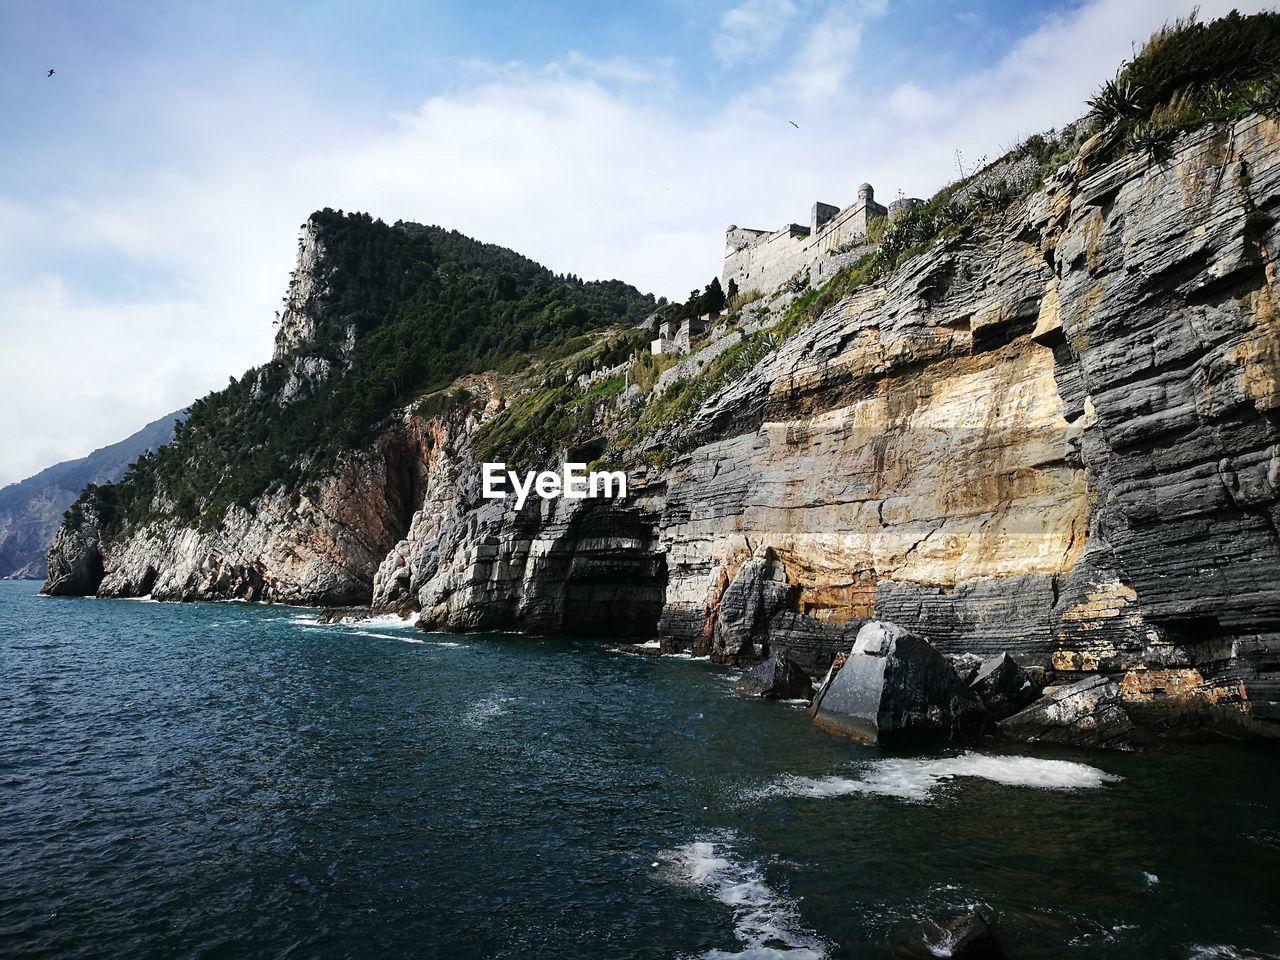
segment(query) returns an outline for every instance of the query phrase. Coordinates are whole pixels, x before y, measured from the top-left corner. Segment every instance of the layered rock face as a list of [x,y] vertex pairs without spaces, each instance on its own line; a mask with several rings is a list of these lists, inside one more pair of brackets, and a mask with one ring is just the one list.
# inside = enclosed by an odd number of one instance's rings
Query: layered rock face
[[633,485],[629,499],[544,500],[534,497],[518,512],[501,500],[482,500],[479,494],[479,466],[464,454],[430,480],[422,509],[414,516],[406,537],[392,549],[378,571],[374,587],[374,606],[422,611],[418,623],[426,629],[451,630],[518,629],[532,632],[650,637],[662,607],[667,569],[657,538],[655,520],[659,509],[645,488]]
[[[217,540],[191,531],[161,531],[126,554],[103,557],[103,593],[162,589],[172,596],[221,596],[209,557],[222,556],[238,571],[261,563],[262,597],[324,603],[342,595],[383,608],[420,611],[423,627],[452,630],[501,628],[661,637],[663,648],[693,650],[734,662],[782,652],[818,676],[866,618],[888,619],[928,638],[942,653],[1013,654],[1022,665],[1113,676],[1127,707],[1159,713],[1226,711],[1253,724],[1280,719],[1280,435],[1280,336],[1275,267],[1280,237],[1280,126],[1254,117],[1186,134],[1161,163],[1135,153],[1103,163],[1105,142],[1092,142],[1032,197],[932,246],[881,283],[846,298],[700,407],[690,426],[695,442],[664,471],[632,471],[632,495],[623,501],[530,501],[522,512],[481,497],[470,432],[503,401],[497,398],[452,427],[424,422],[410,484],[386,482],[387,470],[366,461],[305,519],[271,500]],[[148,584],[145,563],[173,555],[192,557]],[[390,487],[410,492],[412,507],[400,515]],[[305,340],[306,330],[291,320],[287,337]]]

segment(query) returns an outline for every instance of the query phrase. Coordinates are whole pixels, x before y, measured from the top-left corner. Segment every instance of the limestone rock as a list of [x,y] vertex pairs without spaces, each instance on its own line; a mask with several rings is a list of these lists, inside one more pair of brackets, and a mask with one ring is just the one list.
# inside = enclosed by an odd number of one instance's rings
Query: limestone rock
[[50,547],[47,560],[48,574],[41,592],[53,596],[82,596],[95,594],[103,578],[103,563],[99,548],[99,528],[98,517],[86,512],[78,526],[72,527],[65,524],[58,530]]
[[901,746],[950,740],[979,732],[985,719],[981,704],[958,677],[950,662],[935,650],[927,640],[891,623],[872,621],[862,627],[847,661],[814,700],[810,711],[815,723],[825,729],[866,742],[890,746]]
[[743,696],[771,699],[809,699],[813,693],[812,681],[799,665],[782,655],[774,654],[753,668],[735,683],[735,692]]
[[769,620],[786,605],[789,589],[785,569],[771,549],[766,546],[758,549],[753,557],[744,564],[727,588],[720,603],[715,623],[712,651],[713,658],[723,662],[736,662],[755,653],[767,643]]
[[1138,739],[1138,732],[1125,710],[1117,684],[1103,676],[1090,676],[1066,686],[1052,689],[1028,707],[999,723],[998,728],[1004,734],[1015,739],[1033,742],[1048,742],[1076,746],[1128,750],[1134,749]]
[[331,624],[364,620],[374,615],[372,608],[366,607],[336,607],[323,609],[317,616],[317,624]]

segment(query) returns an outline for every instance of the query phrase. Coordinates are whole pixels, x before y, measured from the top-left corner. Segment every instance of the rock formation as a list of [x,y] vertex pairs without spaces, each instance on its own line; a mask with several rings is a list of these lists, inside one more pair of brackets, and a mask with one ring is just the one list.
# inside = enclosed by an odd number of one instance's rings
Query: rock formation
[[734,684],[735,692],[743,696],[770,699],[809,699],[813,694],[812,683],[808,675],[800,666],[783,655],[774,654],[755,666]]
[[1036,742],[1056,743],[1077,746],[1128,750],[1135,748],[1138,732],[1125,710],[1117,684],[1105,677],[1095,675],[1049,691],[1039,700],[998,724],[999,731],[1014,739]]
[[[1024,666],[1111,678],[1129,709],[1223,710],[1258,732],[1275,731],[1280,720],[1280,445],[1280,335],[1275,266],[1280,246],[1280,124],[1257,115],[1184,133],[1165,159],[1109,152],[1100,134],[1030,196],[944,237],[877,283],[855,290],[701,403],[679,431],[664,425],[637,449],[670,453],[657,467],[630,460],[633,494],[625,501],[530,502],[521,513],[478,497],[474,430],[509,402],[497,388],[461,420],[409,417],[296,506],[285,493],[229,516],[218,533],[163,526],[101,545],[101,593],[196,598],[246,596],[300,602],[371,602],[378,608],[418,611],[424,627],[459,630],[500,628],[660,637],[664,650],[693,650],[738,663],[784,649],[816,677],[866,618],[888,619],[930,639],[941,653],[1011,654]],[[54,547],[60,569],[72,569],[91,544],[81,535]],[[307,340],[304,325],[289,323],[291,350]]]
[[107,484],[118,480],[138,457],[171,441],[175,422],[186,415],[180,411],[154,421],[123,440],[92,452],[88,456],[54,465],[22,481],[0,489],[0,578],[27,579],[45,579],[48,574],[46,554],[66,511],[89,484]]
[[980,733],[985,723],[985,711],[980,701],[963,683],[951,665],[928,641],[891,623],[872,621],[863,626],[844,665],[818,690],[809,712],[819,727],[865,742],[889,746],[914,746],[950,740]]

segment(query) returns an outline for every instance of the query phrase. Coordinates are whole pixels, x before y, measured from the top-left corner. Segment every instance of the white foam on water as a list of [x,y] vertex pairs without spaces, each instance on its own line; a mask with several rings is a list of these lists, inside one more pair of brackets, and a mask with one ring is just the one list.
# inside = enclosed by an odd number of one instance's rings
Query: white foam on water
[[359,629],[354,631],[355,635],[415,644],[422,644],[426,642],[422,639],[368,630]]
[[926,801],[938,786],[957,777],[974,777],[1005,785],[1057,790],[1094,789],[1123,778],[1078,762],[1018,756],[988,755],[968,752],[957,757],[934,759],[888,759],[873,761],[865,765],[859,777],[853,778],[834,776],[819,778],[788,776],[759,792],[761,796],[834,797],[860,793],[890,796],[911,801]]
[[701,956],[706,960],[774,960],[823,960],[827,954],[827,945],[814,933],[801,927],[795,903],[771,888],[765,881],[758,865],[735,860],[732,842],[703,840],[690,843],[660,855],[659,861],[665,863],[667,879],[675,883],[697,887],[732,909],[734,920],[734,933],[743,948],[737,951],[711,950]]
[[1154,886],[1160,883],[1158,876],[1151,872],[1147,871],[1143,871],[1143,877],[1148,886]]
[[345,621],[350,624],[362,626],[373,626],[400,629],[415,629],[415,621],[411,618],[405,618],[394,612],[390,612],[360,619]]
[[1188,960],[1245,960],[1258,955],[1232,945],[1221,944],[1215,945],[1193,944],[1188,947]]

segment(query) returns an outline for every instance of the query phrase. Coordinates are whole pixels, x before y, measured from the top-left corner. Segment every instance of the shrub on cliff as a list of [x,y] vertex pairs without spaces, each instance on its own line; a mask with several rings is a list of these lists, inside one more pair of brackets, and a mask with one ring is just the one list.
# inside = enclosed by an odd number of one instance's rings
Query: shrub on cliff
[[1114,127],[1119,134],[1119,142],[1159,160],[1176,133],[1212,121],[1234,120],[1251,112],[1276,113],[1280,103],[1280,69],[1280,13],[1266,12],[1245,16],[1236,11],[1205,24],[1195,13],[1168,23],[1150,38],[1131,63],[1126,64],[1089,99],[1090,117],[1098,128]]

